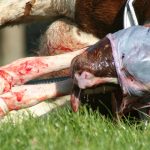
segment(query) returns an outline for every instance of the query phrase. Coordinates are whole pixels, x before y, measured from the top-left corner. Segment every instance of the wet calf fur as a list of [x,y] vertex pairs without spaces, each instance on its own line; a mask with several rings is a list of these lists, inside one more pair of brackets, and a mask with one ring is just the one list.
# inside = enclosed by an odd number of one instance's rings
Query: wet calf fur
[[[90,95],[85,92],[87,90],[81,90],[75,82],[75,73],[81,74],[82,72],[86,71],[93,74],[94,76],[99,77],[108,77],[113,78],[111,77],[117,78],[117,73],[115,67],[114,60],[112,54],[112,50],[111,45],[109,39],[105,38],[91,46],[84,52],[78,56],[73,59],[71,67],[71,73],[72,77],[74,80],[74,86],[71,97],[71,105],[74,111],[77,111],[80,102],[86,104],[87,104],[93,108],[93,110],[98,109],[102,114],[109,115],[110,111],[114,114],[116,113],[116,107],[112,99],[115,99],[118,108],[120,106],[122,97],[122,92],[120,86],[118,85],[107,84],[103,85],[98,85],[100,89],[101,88],[102,88],[101,93],[97,94],[90,94]],[[106,87],[110,87],[111,90],[107,91]],[[96,86],[97,87],[92,87],[92,89],[98,87]]]

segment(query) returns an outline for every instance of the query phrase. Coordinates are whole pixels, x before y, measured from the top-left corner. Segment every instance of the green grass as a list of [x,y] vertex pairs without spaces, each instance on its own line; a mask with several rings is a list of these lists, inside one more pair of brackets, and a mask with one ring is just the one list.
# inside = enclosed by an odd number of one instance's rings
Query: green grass
[[143,123],[137,124],[132,124],[120,122],[116,123],[99,115],[97,112],[87,112],[86,108],[81,108],[80,112],[76,113],[71,112],[69,106],[61,109],[56,110],[43,117],[39,118],[34,118],[30,117],[30,119],[25,120],[21,123],[13,124],[12,122],[4,123],[0,124],[0,150],[45,150],[49,149],[56,150],[98,150],[96,149],[105,150],[148,150],[150,143],[150,123],[145,127]]

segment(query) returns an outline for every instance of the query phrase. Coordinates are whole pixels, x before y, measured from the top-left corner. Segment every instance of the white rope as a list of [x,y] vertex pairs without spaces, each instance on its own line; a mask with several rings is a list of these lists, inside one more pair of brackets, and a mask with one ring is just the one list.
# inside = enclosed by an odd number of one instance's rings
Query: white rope
[[130,27],[134,25],[139,25],[137,17],[134,9],[133,4],[135,1],[136,0],[128,0],[125,6],[124,13],[124,20],[123,21],[124,25],[124,29]]

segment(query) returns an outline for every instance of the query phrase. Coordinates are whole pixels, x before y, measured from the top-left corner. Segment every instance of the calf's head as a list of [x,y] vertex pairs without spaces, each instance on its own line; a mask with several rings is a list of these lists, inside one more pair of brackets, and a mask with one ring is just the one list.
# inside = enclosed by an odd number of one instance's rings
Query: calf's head
[[[71,96],[71,104],[73,111],[77,111],[79,106],[80,100],[82,101],[81,95],[87,91],[88,90],[83,90],[88,88],[89,89],[93,90],[93,88],[99,88],[99,92],[105,94],[105,93],[109,93],[116,90],[116,89],[121,88],[117,85],[111,84],[111,82],[108,82],[113,79],[117,79],[117,75],[113,58],[111,45],[109,39],[105,38],[90,47],[88,47],[86,51],[80,55],[74,58],[71,65],[71,74],[74,81],[73,90]],[[104,95],[102,96],[105,97]]]

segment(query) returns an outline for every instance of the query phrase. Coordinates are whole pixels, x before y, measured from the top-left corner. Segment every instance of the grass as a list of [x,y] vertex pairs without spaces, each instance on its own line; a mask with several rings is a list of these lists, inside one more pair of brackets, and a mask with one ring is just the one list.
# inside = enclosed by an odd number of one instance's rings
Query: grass
[[12,124],[12,122],[4,123],[0,124],[0,149],[3,150],[52,150],[97,150],[97,149],[104,150],[145,150],[149,149],[150,141],[150,123],[146,127],[143,123],[135,124],[131,124],[127,121],[126,123],[122,122],[116,123],[110,120],[99,115],[99,113],[90,111],[89,113],[84,107],[79,110],[81,111],[77,113],[73,113],[68,106],[64,108],[56,110],[43,117],[39,118],[34,118],[30,117],[30,119],[25,120],[21,123]]

